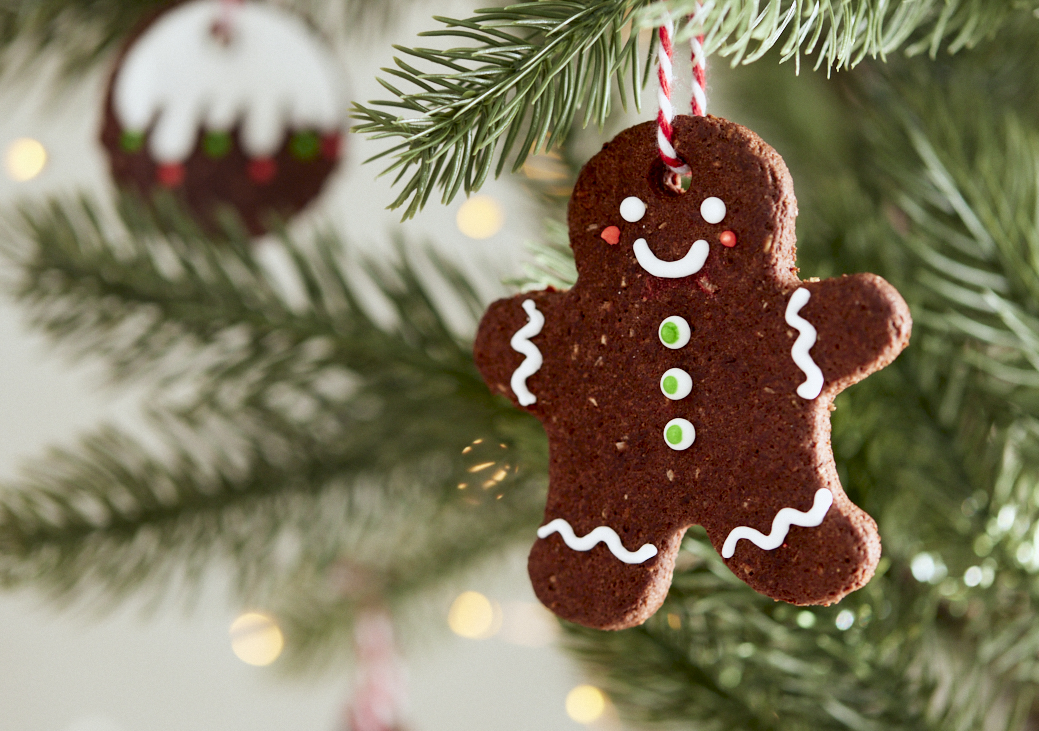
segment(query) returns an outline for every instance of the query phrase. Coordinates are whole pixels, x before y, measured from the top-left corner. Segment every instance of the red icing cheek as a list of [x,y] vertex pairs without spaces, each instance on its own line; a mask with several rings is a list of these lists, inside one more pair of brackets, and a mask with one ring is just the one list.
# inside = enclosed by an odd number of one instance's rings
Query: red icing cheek
[[619,243],[620,237],[620,229],[616,226],[608,226],[601,232],[600,236],[605,242],[611,245],[615,245]]
[[734,232],[730,230],[728,230],[721,233],[719,237],[720,242],[727,248],[731,248],[735,246],[737,242],[737,238]]

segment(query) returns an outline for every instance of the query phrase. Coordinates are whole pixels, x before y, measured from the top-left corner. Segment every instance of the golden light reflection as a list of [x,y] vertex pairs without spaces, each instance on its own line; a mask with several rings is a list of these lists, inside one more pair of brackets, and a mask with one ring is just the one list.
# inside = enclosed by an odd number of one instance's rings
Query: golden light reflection
[[7,173],[10,178],[18,182],[23,182],[33,179],[43,171],[47,161],[47,152],[43,145],[37,140],[30,138],[20,138],[13,141],[7,148],[5,162]]
[[566,711],[570,718],[578,723],[589,724],[595,721],[601,717],[606,707],[606,698],[601,690],[591,685],[579,685],[569,692],[566,699]]
[[473,591],[466,591],[459,595],[452,604],[448,613],[448,624],[452,631],[461,636],[472,639],[486,639],[497,633],[501,626],[502,616],[500,607],[481,593]]
[[247,612],[235,619],[230,628],[231,643],[234,654],[245,663],[256,666],[267,666],[274,662],[280,655],[284,647],[284,635],[272,616],[256,612]]
[[505,215],[502,206],[495,198],[485,195],[476,195],[464,202],[460,207],[456,216],[456,225],[463,234],[474,239],[486,239],[498,233],[504,225]]

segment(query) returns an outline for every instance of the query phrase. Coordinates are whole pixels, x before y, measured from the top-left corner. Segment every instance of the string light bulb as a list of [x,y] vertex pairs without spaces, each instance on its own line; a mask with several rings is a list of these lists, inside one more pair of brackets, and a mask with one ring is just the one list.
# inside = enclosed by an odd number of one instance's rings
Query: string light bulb
[[579,685],[571,690],[566,697],[566,712],[571,719],[582,724],[589,724],[600,718],[605,710],[606,704],[606,698],[602,691],[593,685]]
[[47,153],[45,147],[37,140],[25,137],[16,139],[8,146],[5,157],[5,164],[8,176],[14,181],[23,182],[33,179],[41,173],[47,163]]
[[448,623],[453,632],[460,636],[472,639],[483,639],[493,636],[501,628],[501,610],[498,606],[481,593],[473,591],[466,591],[459,595],[452,604],[448,613]]
[[272,616],[256,612],[247,612],[236,618],[229,629],[233,653],[245,663],[255,666],[267,666],[274,662],[280,655],[284,647],[284,635]]
[[474,239],[487,239],[499,232],[503,226],[505,218],[504,210],[499,202],[493,197],[486,195],[478,195],[470,198],[463,203],[458,210],[456,217],[456,223],[459,230],[468,237]]

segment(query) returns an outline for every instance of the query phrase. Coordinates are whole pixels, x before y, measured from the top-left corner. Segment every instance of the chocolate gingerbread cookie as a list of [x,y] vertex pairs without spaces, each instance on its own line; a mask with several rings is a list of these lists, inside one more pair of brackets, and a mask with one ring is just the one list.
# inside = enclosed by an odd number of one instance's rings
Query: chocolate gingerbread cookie
[[891,362],[908,343],[912,319],[902,297],[882,278],[869,274],[801,282],[795,264],[795,201],[790,176],[780,156],[755,134],[738,125],[711,116],[675,119],[675,149],[691,169],[691,185],[685,194],[669,190],[657,151],[654,121],[623,131],[582,169],[569,208],[569,234],[580,278],[571,290],[531,292],[493,303],[479,324],[474,358],[489,387],[542,420],[550,445],[549,490],[544,521],[529,557],[529,572],[537,597],[560,617],[592,627],[615,630],[643,623],[666,597],[683,532],[692,524],[701,524],[730,569],[755,591],[797,605],[830,604],[869,581],[880,556],[880,542],[874,521],[847,498],[839,482],[830,445],[830,409],[838,392]]

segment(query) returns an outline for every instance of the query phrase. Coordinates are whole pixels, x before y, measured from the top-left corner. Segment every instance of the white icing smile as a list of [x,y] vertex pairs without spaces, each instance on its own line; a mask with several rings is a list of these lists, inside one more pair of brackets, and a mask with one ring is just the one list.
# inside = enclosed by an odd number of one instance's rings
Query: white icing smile
[[756,529],[740,526],[731,531],[724,542],[721,554],[724,559],[732,558],[739,539],[747,539],[763,550],[773,550],[782,545],[792,524],[802,527],[816,527],[821,524],[833,501],[830,491],[821,487],[815,494],[813,507],[806,513],[792,508],[782,508],[774,517],[770,534],[766,536]]
[[791,352],[792,358],[797,366],[804,372],[806,379],[797,389],[798,395],[807,400],[814,400],[821,391],[824,381],[822,372],[812,358],[809,352],[816,342],[817,338],[817,331],[808,321],[801,317],[798,313],[810,299],[810,292],[804,288],[799,288],[794,292],[789,301],[786,310],[785,317],[787,324],[799,331],[799,335],[792,348]]
[[648,244],[644,238],[638,238],[633,245],[633,250],[640,266],[650,274],[662,278],[681,278],[697,273],[703,266],[710,252],[710,247],[706,240],[701,239],[694,242],[685,256],[675,261],[664,261],[658,258],[650,249]]
[[529,339],[541,333],[545,320],[543,314],[537,310],[535,302],[529,299],[523,302],[522,306],[529,318],[528,323],[515,333],[510,342],[511,348],[527,357],[514,372],[511,378],[510,385],[521,405],[528,406],[536,402],[536,396],[530,392],[526,384],[526,380],[540,369],[543,363],[543,357],[538,348]]
[[568,547],[577,551],[588,551],[600,542],[604,543],[614,556],[623,562],[629,564],[640,564],[657,555],[658,549],[651,544],[644,544],[637,551],[632,552],[625,549],[618,535],[612,528],[605,526],[599,526],[583,537],[576,536],[573,529],[565,519],[557,518],[537,530],[538,537],[542,539],[546,538],[554,533],[558,532]]

